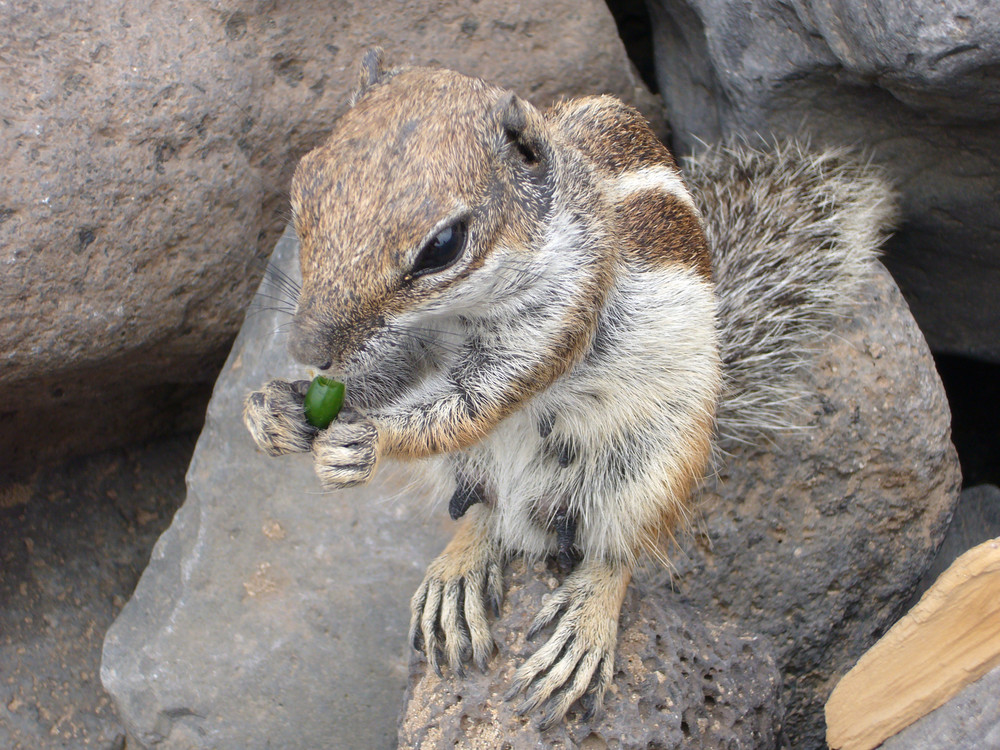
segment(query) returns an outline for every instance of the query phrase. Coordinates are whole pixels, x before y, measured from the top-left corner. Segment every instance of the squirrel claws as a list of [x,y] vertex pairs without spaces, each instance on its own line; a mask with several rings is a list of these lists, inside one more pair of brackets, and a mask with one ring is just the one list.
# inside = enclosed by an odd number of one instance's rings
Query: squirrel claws
[[503,567],[499,559],[492,560],[488,566],[485,590],[487,598],[494,617],[497,618],[500,616],[504,595],[503,586]]
[[339,418],[322,432],[305,420],[304,399],[310,381],[289,381],[277,379],[270,381],[260,390],[248,394],[244,403],[243,420],[256,444],[269,455],[276,456],[291,453],[313,451],[315,459],[315,468],[323,486],[328,489],[366,483],[372,477],[378,458],[377,441],[378,433],[375,424],[351,410],[344,408]]
[[494,644],[487,617],[487,603],[498,610],[502,593],[502,567],[495,549],[486,540],[462,538],[461,530],[452,545],[429,566],[426,576],[411,600],[411,619],[409,640],[415,649],[424,653],[430,666],[440,675],[442,662],[446,662],[461,677],[465,676],[464,662],[471,660],[484,673],[494,650]]
[[464,598],[465,578],[450,579],[444,586],[440,615],[440,624],[445,636],[445,653],[449,664],[456,673],[461,677],[465,676],[462,664],[464,654],[471,650],[470,630],[464,619]]
[[244,401],[243,420],[257,446],[271,456],[277,456],[289,453],[309,452],[318,430],[306,421],[303,407],[305,391],[301,388],[303,383],[308,387],[308,381],[289,381],[276,379],[270,381],[261,390],[249,393]]
[[593,718],[602,704],[604,695],[613,677],[614,642],[606,647],[587,647],[582,639],[571,635],[566,640],[555,637],[517,670],[511,688],[505,696],[509,701],[527,689],[529,694],[515,712],[521,716],[541,708],[543,713],[538,728],[544,731],[560,721],[578,699],[584,709],[583,720]]
[[593,718],[603,703],[603,697],[613,678],[618,615],[630,575],[628,571],[612,564],[591,561],[569,576],[560,588],[547,599],[530,627],[528,637],[532,636],[561,616],[559,623],[549,640],[517,670],[505,698],[511,700],[524,691],[528,693],[517,710],[520,715],[541,708],[543,713],[539,728],[545,730],[561,720],[577,700],[582,699],[587,718]]
[[425,579],[411,603],[410,641],[415,649],[424,653],[430,666],[442,677],[441,663],[446,662],[461,678],[466,676],[464,662],[471,659],[482,672],[486,670],[494,645],[487,621],[482,596],[474,593],[479,576],[473,573],[466,577],[451,580],[446,583],[438,578]]
[[532,622],[526,635],[527,639],[531,640],[542,630],[554,621],[559,614],[566,608],[570,601],[571,595],[569,589],[564,585],[546,598],[541,608]]

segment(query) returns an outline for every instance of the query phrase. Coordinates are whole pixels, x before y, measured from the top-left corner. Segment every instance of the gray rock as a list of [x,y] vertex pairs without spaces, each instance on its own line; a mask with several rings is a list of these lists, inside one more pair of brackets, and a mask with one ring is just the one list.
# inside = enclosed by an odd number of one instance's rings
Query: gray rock
[[823,704],[836,682],[902,613],[902,607],[941,542],[959,493],[960,476],[956,454],[950,442],[948,406],[929,351],[896,286],[885,270],[879,268],[859,298],[855,311],[835,328],[811,370],[800,373],[805,426],[778,434],[771,444],[733,444],[696,502],[696,520],[673,557],[675,571],[670,587],[707,616],[772,638],[778,667],[783,671],[786,707],[785,732],[793,748],[824,748]]
[[910,609],[950,565],[963,553],[983,542],[1000,536],[1000,487],[993,485],[980,485],[963,490],[946,535],[931,565],[927,570],[913,594],[906,610]]
[[541,563],[529,567],[519,560],[506,575],[507,598],[492,633],[500,647],[485,674],[473,670],[465,680],[449,673],[440,679],[418,655],[412,658],[407,703],[400,720],[399,746],[403,748],[502,748],[525,750],[543,747],[575,748],[579,747],[636,749],[753,748],[760,750],[776,747],[781,723],[780,678],[767,639],[740,632],[732,626],[706,623],[698,612],[655,590],[647,581],[631,586],[623,608],[614,684],[606,696],[604,714],[589,722],[580,722],[572,710],[568,720],[542,733],[537,727],[537,717],[515,715],[516,704],[502,700],[515,668],[543,642],[548,632],[543,632],[530,644],[524,636],[545,595],[556,588],[559,580]]
[[884,742],[880,747],[884,750],[939,750],[943,748],[954,748],[964,750],[992,750],[1000,746],[1000,668],[996,668],[967,687],[945,704],[926,715]]
[[[563,95],[610,91],[649,110],[652,99],[633,75],[608,9],[601,0],[509,3],[487,0],[473,4],[419,0],[403,4],[303,2],[279,4],[223,0],[122,4],[98,0],[0,3],[0,161],[5,167],[0,193],[0,446],[5,471],[30,469],[40,458],[90,450],[176,428],[197,428],[211,384],[237,331],[268,254],[286,221],[286,190],[297,159],[320,142],[346,105],[363,49],[381,43],[394,64],[440,63],[508,85],[543,104]],[[115,393],[115,408],[107,408],[107,393]]]
[[[431,513],[427,494],[414,488],[412,478],[385,475],[366,489],[322,493],[307,454],[274,459],[257,452],[240,418],[244,394],[272,377],[303,376],[286,355],[284,319],[278,310],[254,308],[238,338],[217,385],[187,478],[188,498],[156,546],[135,593],[107,633],[100,676],[130,737],[129,748],[386,748],[394,745],[396,719],[406,680],[408,601],[428,561],[442,548],[448,527],[443,511]],[[297,243],[288,236],[276,246],[274,262],[287,273],[297,274]]]
[[740,0],[648,0],[654,27],[657,75],[677,147],[682,153],[733,136],[808,135],[816,145],[864,146],[877,162],[888,166],[901,192],[905,223],[886,255],[886,264],[899,283],[933,349],[937,351],[977,356],[1000,362],[1000,230],[1000,140],[997,126],[1000,104],[1000,1],[940,3],[934,0],[859,2],[820,0],[766,0],[749,4]]

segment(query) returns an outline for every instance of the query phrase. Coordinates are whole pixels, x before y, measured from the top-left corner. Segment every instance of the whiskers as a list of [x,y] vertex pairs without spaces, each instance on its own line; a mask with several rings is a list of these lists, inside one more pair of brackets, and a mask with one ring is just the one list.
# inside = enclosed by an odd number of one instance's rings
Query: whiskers
[[291,317],[295,314],[301,292],[301,284],[289,274],[273,264],[269,264],[267,260],[261,259],[258,263],[265,269],[261,285],[247,312],[247,317],[258,315],[265,312],[274,312]]
[[537,270],[522,261],[508,258],[496,264],[494,278],[494,292],[506,296],[521,294],[539,286],[548,286],[551,282],[551,275],[543,270]]
[[266,267],[262,286],[266,286],[282,297],[296,304],[301,293],[301,284],[289,274],[274,264],[271,264]]

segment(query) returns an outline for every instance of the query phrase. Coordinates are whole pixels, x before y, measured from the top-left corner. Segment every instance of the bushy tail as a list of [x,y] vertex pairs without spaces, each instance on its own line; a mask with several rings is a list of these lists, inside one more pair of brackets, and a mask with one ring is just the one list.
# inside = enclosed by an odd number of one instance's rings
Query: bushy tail
[[835,321],[850,308],[898,215],[895,195],[881,170],[840,149],[813,153],[800,144],[787,144],[761,150],[742,144],[711,149],[685,163],[685,173],[703,215],[713,256],[721,347],[726,383],[716,420],[723,449],[728,441],[752,441],[795,422],[793,373],[807,362]]

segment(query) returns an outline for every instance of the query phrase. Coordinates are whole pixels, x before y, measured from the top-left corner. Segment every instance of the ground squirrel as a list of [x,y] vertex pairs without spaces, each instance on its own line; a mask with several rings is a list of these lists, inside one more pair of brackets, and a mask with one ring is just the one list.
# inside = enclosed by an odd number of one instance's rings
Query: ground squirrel
[[[555,625],[549,640],[516,671],[509,697],[525,692],[524,711],[542,710],[542,726],[558,721],[578,698],[592,714],[612,680],[620,608],[637,558],[645,549],[661,556],[661,537],[681,522],[691,492],[709,463],[718,403],[736,431],[775,417],[770,391],[753,385],[754,378],[778,382],[801,354],[799,343],[856,278],[879,239],[873,236],[865,252],[848,250],[815,272],[803,261],[792,272],[767,270],[782,257],[718,258],[729,276],[717,284],[731,298],[718,303],[704,220],[672,157],[635,110],[608,96],[559,103],[544,113],[509,92],[450,71],[419,68],[384,69],[379,51],[369,52],[362,63],[360,84],[327,143],[304,157],[293,178],[291,200],[303,279],[289,345],[296,359],[346,382],[348,407],[328,429],[317,432],[303,417],[304,382],[273,381],[247,397],[243,418],[259,447],[274,455],[311,450],[324,487],[365,483],[382,457],[415,458],[446,453],[457,487],[448,509],[461,525],[411,600],[411,641],[440,673],[442,660],[460,673],[469,658],[483,668],[494,650],[486,610],[500,608],[503,562],[508,555],[555,556],[568,574],[537,615],[531,631]],[[873,205],[882,183],[851,173],[844,180]],[[742,292],[735,268],[759,276]],[[825,272],[839,280],[813,291]],[[815,252],[835,255],[833,242]]]

